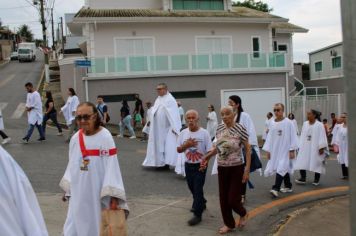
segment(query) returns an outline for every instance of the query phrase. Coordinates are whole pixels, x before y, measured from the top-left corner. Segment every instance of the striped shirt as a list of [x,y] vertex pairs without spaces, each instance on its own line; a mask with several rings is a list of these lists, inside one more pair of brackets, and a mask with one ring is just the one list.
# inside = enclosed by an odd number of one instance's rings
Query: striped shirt
[[220,124],[217,129],[216,138],[216,145],[218,153],[218,166],[223,166],[225,167],[243,165],[242,142],[248,141],[248,135],[246,129],[240,124],[236,123],[233,127],[229,128],[226,127],[225,124]]

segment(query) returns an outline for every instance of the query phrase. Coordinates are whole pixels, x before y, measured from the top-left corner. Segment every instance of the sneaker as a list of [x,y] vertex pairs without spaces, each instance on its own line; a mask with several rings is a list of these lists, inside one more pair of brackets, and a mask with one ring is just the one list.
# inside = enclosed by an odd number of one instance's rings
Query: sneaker
[[11,138],[7,137],[9,138],[5,138],[2,143],[3,145],[9,143],[11,140]]
[[281,187],[280,192],[285,193],[292,193],[293,191],[293,189],[291,188],[282,188]]
[[278,191],[277,191],[273,189],[271,190],[270,191],[271,195],[275,198],[276,198],[280,195],[278,195]]
[[128,138],[130,139],[136,139],[136,136],[132,136],[130,137]]
[[302,179],[296,179],[295,181],[297,184],[304,185],[306,184],[306,181]]
[[195,216],[188,221],[188,225],[193,226],[199,224],[202,220],[202,218],[197,216]]
[[63,134],[64,133],[61,132],[57,133],[57,136],[63,136]]
[[123,136],[121,135],[117,135],[118,138],[123,138]]
[[317,186],[321,183],[317,182],[314,181],[312,184],[312,185]]
[[23,138],[22,141],[23,144],[28,144],[29,143],[29,139],[27,138]]
[[42,141],[46,141],[46,139],[44,138],[41,138],[37,139],[37,141],[42,142]]

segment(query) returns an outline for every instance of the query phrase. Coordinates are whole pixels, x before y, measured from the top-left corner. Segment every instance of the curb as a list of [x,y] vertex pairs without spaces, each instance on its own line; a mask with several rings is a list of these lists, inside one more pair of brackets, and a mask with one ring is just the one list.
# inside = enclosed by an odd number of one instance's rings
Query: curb
[[5,65],[9,64],[10,60],[4,60],[4,62],[0,64],[0,68],[5,66]]

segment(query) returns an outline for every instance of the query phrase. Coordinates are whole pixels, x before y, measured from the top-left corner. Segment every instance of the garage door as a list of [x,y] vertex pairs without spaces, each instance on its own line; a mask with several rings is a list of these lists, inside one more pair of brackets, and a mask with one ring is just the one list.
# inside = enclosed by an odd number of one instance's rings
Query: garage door
[[242,106],[245,112],[249,113],[254,123],[256,129],[257,135],[262,135],[264,128],[264,124],[266,117],[267,112],[273,112],[273,106],[277,103],[281,103],[285,104],[285,92],[284,88],[272,88],[270,89],[246,89],[224,90],[221,91],[221,105],[227,105],[229,96],[233,95],[237,95],[241,97],[242,101]]

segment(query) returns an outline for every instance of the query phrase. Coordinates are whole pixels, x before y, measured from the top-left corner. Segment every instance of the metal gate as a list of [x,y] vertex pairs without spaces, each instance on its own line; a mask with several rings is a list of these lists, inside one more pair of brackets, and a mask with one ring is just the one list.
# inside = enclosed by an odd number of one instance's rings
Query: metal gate
[[319,110],[322,114],[322,119],[328,119],[328,123],[330,123],[330,114],[334,112],[337,116],[346,111],[346,98],[345,94],[329,94],[325,95],[319,95],[297,96],[290,96],[290,106],[291,112],[295,115],[295,119],[296,119],[299,127],[301,127],[303,123],[307,119],[306,114],[310,109]]

